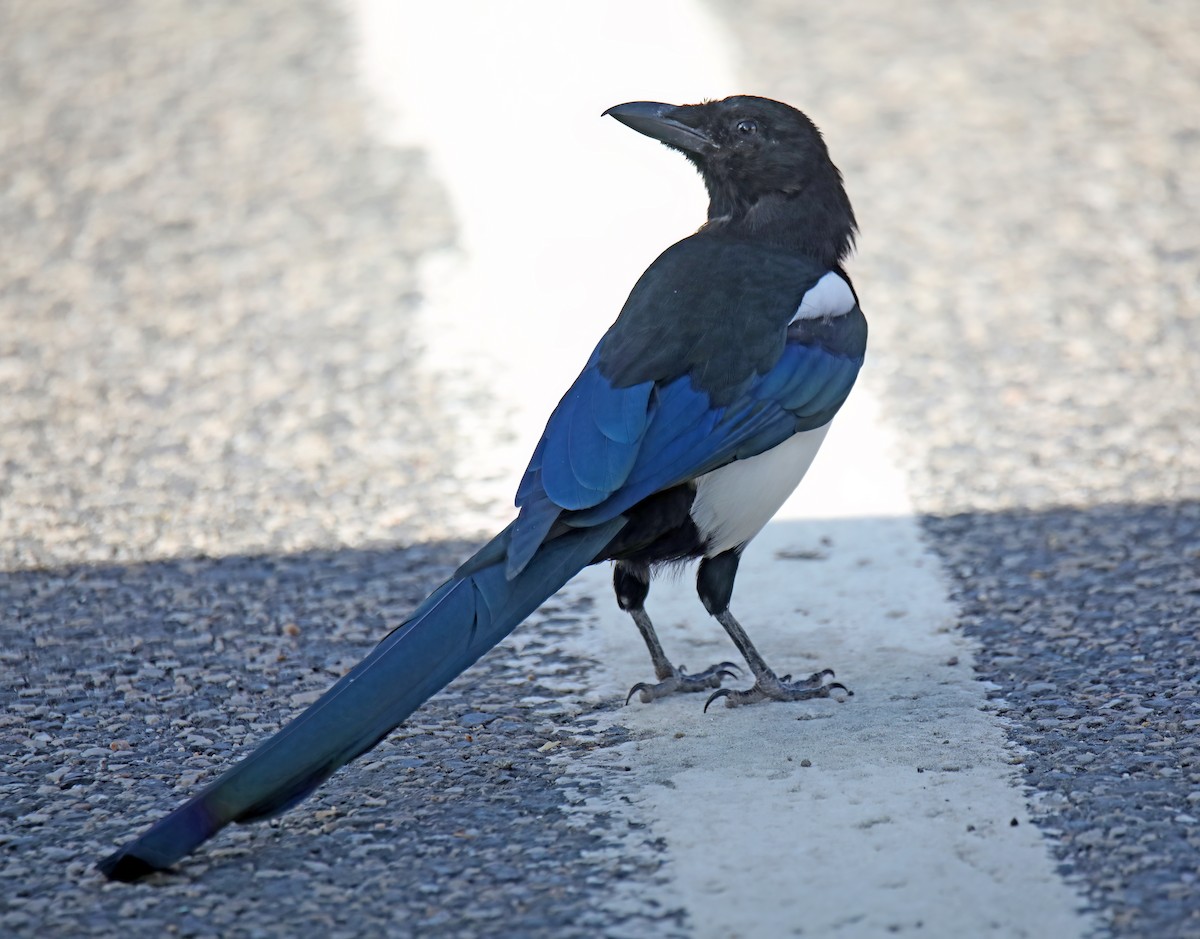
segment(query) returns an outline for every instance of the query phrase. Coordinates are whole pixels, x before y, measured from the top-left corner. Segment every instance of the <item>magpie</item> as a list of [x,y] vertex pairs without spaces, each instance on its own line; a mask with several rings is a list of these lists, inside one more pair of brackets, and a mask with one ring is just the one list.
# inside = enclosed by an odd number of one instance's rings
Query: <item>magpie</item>
[[[709,199],[707,220],[698,231],[664,251],[638,280],[621,311],[551,415],[517,490],[517,518],[464,564],[363,660],[311,706],[205,789],[97,865],[108,878],[127,882],[170,867],[228,824],[274,817],[299,803],[336,770],[374,747],[412,712],[495,645],[584,566],[612,560],[617,603],[631,615],[650,652],[656,681],[632,687],[644,703],[678,692],[714,689],[705,706],[826,697],[839,686],[828,668],[796,682],[771,670],[729,608],[741,553],[804,476],[832,420],[850,393],[864,359],[867,325],[843,262],[852,248],[857,226],[843,183],[817,127],[799,110],[763,97],[737,96],[688,106],[636,101],[609,108],[604,114],[686,156],[704,179]],[[690,675],[669,662],[645,609],[651,574],[661,566],[698,559],[697,590],[705,609],[725,628],[755,678],[752,687],[741,691],[720,687],[736,667],[727,661]]]

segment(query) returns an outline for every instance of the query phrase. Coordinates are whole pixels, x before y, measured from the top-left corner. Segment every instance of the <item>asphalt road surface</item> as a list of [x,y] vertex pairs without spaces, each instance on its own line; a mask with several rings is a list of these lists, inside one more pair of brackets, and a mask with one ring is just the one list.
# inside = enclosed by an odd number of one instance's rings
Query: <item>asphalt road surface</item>
[[1200,55],[1200,11],[1187,3],[1007,4],[1002,8],[925,3],[889,9],[865,2],[826,7],[754,2],[724,9],[747,54],[746,70],[784,98],[820,101],[826,134],[851,146],[840,164],[856,194],[863,234],[854,273],[873,290],[873,367],[887,388],[886,404],[907,452],[913,496],[932,544],[944,562],[967,634],[980,639],[979,676],[992,683],[1013,740],[1028,749],[1023,764],[1034,805],[1064,872],[1080,885],[1115,935],[1200,936],[1200,442]]
[[[230,831],[178,873],[138,887],[104,884],[91,863],[313,698],[454,568],[471,544],[461,518],[479,438],[426,359],[418,321],[423,261],[458,243],[456,214],[424,152],[380,139],[357,69],[352,13],[331,3],[141,1],[112,5],[57,2],[0,4],[0,908],[0,932],[16,935],[709,935],[692,898],[672,891],[671,846],[649,819],[577,810],[601,790],[619,800],[637,735],[620,720],[621,693],[580,693],[597,667],[579,641],[587,599],[566,593],[365,759],[283,821]],[[754,0],[709,7],[749,90],[796,102],[822,125],[854,199],[863,233],[852,269],[873,327],[868,383],[901,450],[911,496],[949,588],[1042,835],[1101,930],[1116,936],[1200,936],[1200,652],[1200,314],[1200,14],[1192,3],[800,4]],[[507,105],[503,71],[479,77],[481,104]],[[855,867],[832,841],[802,860]],[[610,753],[609,779],[570,771]],[[936,936],[933,915],[893,930]],[[772,721],[768,707],[718,716]],[[713,844],[713,865],[738,864]]]

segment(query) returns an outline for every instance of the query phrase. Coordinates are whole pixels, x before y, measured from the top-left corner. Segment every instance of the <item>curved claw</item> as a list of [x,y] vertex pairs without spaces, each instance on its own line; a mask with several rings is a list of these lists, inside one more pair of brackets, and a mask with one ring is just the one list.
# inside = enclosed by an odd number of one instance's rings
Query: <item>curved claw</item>
[[742,673],[742,668],[736,663],[724,661],[711,666],[703,672],[688,676],[687,673],[687,668],[685,664],[680,664],[678,668],[680,675],[692,678],[697,678],[718,675],[724,675],[728,677],[740,678]]
[[771,674],[759,678],[751,689],[744,690],[718,689],[705,701],[704,712],[717,698],[725,698],[726,706],[733,707],[765,700],[788,701],[799,701],[832,697],[835,693],[849,697],[854,693],[840,682],[824,682],[834,676],[833,669],[826,668],[802,680],[793,681],[790,673],[778,678]]
[[[817,687],[822,685],[826,679],[830,679],[835,677],[835,673],[833,669],[829,668],[825,668],[820,671],[812,673],[808,678],[802,679],[796,682],[797,685],[808,687],[808,686]],[[792,683],[793,675],[789,673],[780,677],[779,681],[784,684]]]
[[729,696],[733,693],[731,689],[722,688],[714,692],[706,701],[703,710],[705,714],[709,707],[716,699]]
[[628,705],[634,695],[635,694],[641,691],[649,689],[651,686],[644,682],[639,682],[632,687],[628,693],[625,705]]
[[670,673],[656,683],[641,682],[633,686],[628,693],[625,704],[629,704],[634,696],[640,693],[642,703],[649,703],[676,693],[689,693],[719,687],[723,679],[736,679],[740,677],[740,671],[734,663],[722,662],[696,674],[688,674],[685,667],[671,668]]

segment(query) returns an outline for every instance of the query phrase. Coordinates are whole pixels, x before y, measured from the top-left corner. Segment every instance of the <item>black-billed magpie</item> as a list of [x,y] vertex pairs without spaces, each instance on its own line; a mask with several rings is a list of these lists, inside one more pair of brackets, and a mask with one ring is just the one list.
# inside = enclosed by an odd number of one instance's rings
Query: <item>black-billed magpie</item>
[[[817,128],[802,112],[767,98],[738,96],[691,106],[634,101],[604,113],[686,155],[704,178],[710,200],[707,221],[696,233],[667,249],[638,280],[619,316],[551,415],[517,492],[518,518],[466,563],[324,696],[211,785],[98,865],[109,878],[128,881],[169,867],[229,823],[268,818],[297,804],[340,767],[369,750],[412,712],[498,642],[585,565],[614,560],[618,604],[631,614],[650,650],[657,681],[633,686],[644,702],[678,691],[712,690],[730,706],[766,699],[793,700],[830,695],[830,669],[796,682],[772,672],[728,608],[741,553],[803,477],[863,363],[868,328],[842,264],[853,243],[856,222],[839,173]],[[699,674],[684,674],[666,658],[643,604],[656,566],[699,558],[697,589],[704,606],[725,628],[755,676],[751,689],[735,691],[718,687],[734,666],[723,662]]]

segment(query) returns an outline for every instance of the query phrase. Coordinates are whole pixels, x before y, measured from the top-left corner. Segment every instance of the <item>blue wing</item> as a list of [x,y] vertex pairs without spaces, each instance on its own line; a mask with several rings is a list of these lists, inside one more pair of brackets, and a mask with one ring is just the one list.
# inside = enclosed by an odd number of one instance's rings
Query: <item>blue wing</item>
[[862,363],[861,357],[845,357],[819,347],[790,342],[772,370],[753,379],[743,396],[725,407],[714,407],[706,393],[695,388],[689,376],[681,377],[659,389],[653,408],[647,411],[646,429],[627,477],[602,500],[589,509],[572,513],[568,522],[573,525],[593,525],[611,519],[651,494],[700,476],[736,459],[744,459],[770,449],[800,431],[814,429],[828,423],[849,394]]
[[[867,327],[858,306],[839,316],[789,322],[804,295],[827,272],[809,264],[726,246],[682,242],[659,259],[635,289],[621,315],[552,414],[517,492],[518,518],[512,526],[507,548],[509,576],[519,573],[558,522],[577,528],[606,523],[652,494],[776,446],[795,433],[825,425],[848,396],[863,361]],[[695,276],[726,263],[720,297],[710,288],[687,295],[690,286],[713,279]]]
[[625,388],[613,387],[595,365],[599,349],[553,414],[518,491],[517,503],[522,509],[509,546],[510,569],[519,570],[560,517],[573,527],[605,523],[650,495],[713,470],[735,459],[744,459],[774,447],[796,433],[826,425],[848,396],[863,362],[862,352],[846,354],[811,341],[788,340],[772,368],[750,379],[744,392],[730,404],[719,406],[686,374],[666,383],[645,382]]

